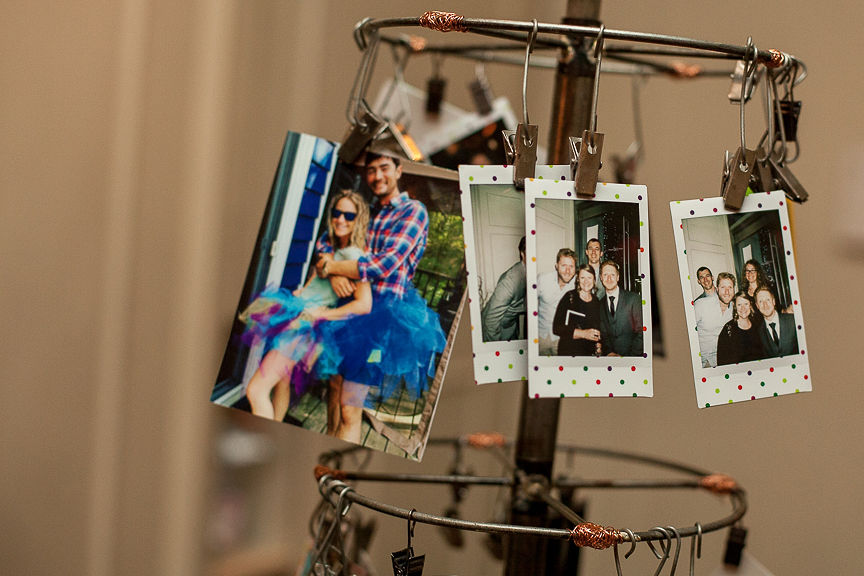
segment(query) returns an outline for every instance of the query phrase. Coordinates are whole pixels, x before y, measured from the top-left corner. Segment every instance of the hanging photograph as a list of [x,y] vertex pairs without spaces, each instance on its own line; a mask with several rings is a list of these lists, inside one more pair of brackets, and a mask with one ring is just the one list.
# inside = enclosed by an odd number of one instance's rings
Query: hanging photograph
[[592,397],[653,396],[652,373],[651,297],[649,265],[647,194],[644,186],[600,183],[593,199],[577,199],[572,181],[528,179],[525,186],[526,219],[528,362],[529,393],[533,397]]
[[811,390],[803,321],[785,197],[782,192],[749,194],[739,212],[726,211],[720,197],[670,203],[671,207],[698,404],[703,407]]
[[[524,193],[514,187],[512,166],[460,166],[459,171],[468,282],[469,306],[471,314],[474,375],[476,384],[525,380],[527,376],[526,270],[525,259],[525,214]],[[550,180],[567,178],[570,166],[553,166],[537,165],[536,178]]]
[[457,173],[369,152],[352,166],[337,161],[338,144],[306,134],[289,133],[286,139],[217,382],[210,398],[213,402],[411,459],[421,460],[462,308],[465,277],[461,215]]

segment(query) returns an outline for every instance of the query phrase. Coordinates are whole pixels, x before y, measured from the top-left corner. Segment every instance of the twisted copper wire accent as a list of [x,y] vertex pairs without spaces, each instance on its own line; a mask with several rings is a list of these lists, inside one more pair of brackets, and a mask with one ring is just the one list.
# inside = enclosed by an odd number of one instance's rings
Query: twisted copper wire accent
[[451,12],[427,11],[419,18],[419,24],[424,27],[443,32],[455,31],[466,32],[469,30],[463,23],[464,16],[459,15]]
[[785,58],[783,53],[775,49],[768,49],[771,54],[771,58],[766,64],[767,67],[772,68],[777,68],[783,65]]
[[503,435],[499,433],[491,432],[493,433],[475,433],[467,436],[467,441],[470,446],[477,448],[487,448],[495,446],[504,446],[505,442],[505,439]]
[[674,62],[671,64],[673,71],[669,73],[677,78],[692,78],[702,74],[702,67],[697,65],[689,65],[682,62]]
[[611,527],[604,527],[590,522],[586,522],[576,525],[571,531],[570,538],[576,546],[583,547],[588,547],[599,550],[606,549],[614,545],[624,542],[624,536],[615,529]]
[[730,476],[723,474],[713,474],[700,478],[700,486],[712,492],[719,494],[728,494],[738,489],[737,482]]
[[337,480],[345,480],[346,476],[344,472],[340,470],[330,468],[324,465],[317,465],[314,469],[314,473],[316,480],[320,480],[323,476],[328,475]]

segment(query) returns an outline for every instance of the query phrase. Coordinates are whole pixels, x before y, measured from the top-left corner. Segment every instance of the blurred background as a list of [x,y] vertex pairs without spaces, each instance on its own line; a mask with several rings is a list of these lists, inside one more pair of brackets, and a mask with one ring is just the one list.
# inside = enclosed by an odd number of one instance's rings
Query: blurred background
[[[291,574],[308,546],[307,520],[318,497],[312,470],[320,452],[340,446],[337,441],[214,406],[208,403],[286,130],[300,131],[339,140],[345,132],[344,105],[360,59],[351,27],[363,17],[418,16],[428,9],[447,9],[467,16],[560,22],[565,0],[534,5],[455,0],[443,7],[413,1],[83,1],[63,3],[6,1],[0,36],[0,311],[6,327],[0,357],[3,385],[0,572],[11,574],[238,575]],[[738,147],[738,108],[728,102],[729,79],[677,80],[652,76],[642,88],[645,158],[635,181],[648,187],[655,275],[665,341],[666,358],[654,358],[654,399],[563,401],[559,440],[645,452],[732,475],[749,491],[748,551],[778,575],[863,573],[860,478],[864,465],[858,362],[864,313],[858,288],[864,283],[861,180],[864,176],[861,99],[864,79],[850,58],[862,51],[862,5],[852,2],[690,2],[606,2],[600,16],[609,28],[661,33],[743,45],[750,34],[760,49],[778,48],[803,58],[811,75],[794,95],[804,102],[799,132],[801,158],[792,168],[812,199],[794,210],[797,258],[814,392],[703,410],[696,405],[668,201],[719,194],[722,152]],[[432,437],[488,430],[515,436],[521,385],[472,385],[467,321],[461,331],[432,430]],[[640,529],[718,518],[728,507],[702,493],[590,494],[589,517],[601,523]],[[495,574],[501,571],[479,534],[466,535],[463,551],[452,551],[435,528],[418,525],[414,547],[427,554],[428,574]],[[599,130],[605,133],[604,158],[624,151],[634,137],[629,78],[604,76],[600,87]],[[450,501],[448,490],[368,485],[364,489],[395,504],[440,513]],[[551,114],[552,72],[530,71],[529,110],[545,143]],[[389,570],[389,553],[404,546],[405,522],[380,516],[371,554],[384,574]],[[445,59],[449,101],[469,109],[473,63]],[[487,65],[491,88],[520,110],[521,67]],[[421,465],[378,454],[376,469],[445,472],[451,456],[430,449]],[[497,495],[473,488],[460,514],[479,521],[492,519]],[[724,535],[707,535],[700,572],[707,573],[720,562]],[[611,553],[585,551],[585,574],[614,574]],[[408,82],[423,87],[432,70],[429,58],[415,58],[405,71]],[[589,460],[573,465],[586,478],[619,473],[617,465]],[[655,562],[644,546],[624,568],[650,570]],[[393,74],[388,52],[382,48],[374,86]],[[762,131],[762,113],[750,113],[750,140]],[[494,471],[494,466],[477,457],[475,472]],[[654,470],[636,470],[636,476],[659,476]]]

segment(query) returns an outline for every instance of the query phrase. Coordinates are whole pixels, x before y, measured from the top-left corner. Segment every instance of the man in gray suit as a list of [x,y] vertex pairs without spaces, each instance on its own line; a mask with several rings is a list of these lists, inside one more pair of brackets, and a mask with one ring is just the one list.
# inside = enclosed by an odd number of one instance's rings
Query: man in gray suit
[[524,339],[523,321],[526,311],[526,278],[525,255],[526,240],[523,235],[518,245],[520,260],[502,274],[481,313],[482,336],[484,342],[505,341],[516,339]]
[[756,305],[763,317],[764,321],[759,331],[766,358],[780,357],[799,354],[794,314],[781,313],[777,311],[775,298],[771,289],[764,286],[757,289],[754,295]]
[[605,291],[605,296],[599,301],[604,309],[603,325],[601,329],[602,337],[602,351],[603,355],[622,356],[642,356],[644,351],[643,338],[642,303],[640,295],[619,288],[619,267],[614,261],[606,260],[600,266],[601,278]]

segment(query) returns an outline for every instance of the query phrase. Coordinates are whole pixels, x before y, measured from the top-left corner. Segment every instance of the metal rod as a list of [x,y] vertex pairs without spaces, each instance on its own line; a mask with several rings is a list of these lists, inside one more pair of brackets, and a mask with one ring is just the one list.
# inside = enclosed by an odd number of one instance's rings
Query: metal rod
[[[571,534],[570,530],[526,525],[478,522],[436,515],[384,503],[359,493],[340,480],[330,476],[323,476],[319,485],[323,495],[335,506],[329,498],[329,494],[339,492],[341,499],[390,516],[406,519],[411,515],[412,519],[422,523],[478,532],[495,533],[509,535],[531,536],[540,538],[569,539]],[[737,490],[729,494],[733,509],[731,514],[720,519],[701,525],[701,533],[716,531],[734,524],[743,517],[747,508],[746,497],[743,490]],[[653,530],[634,531],[638,541],[647,541],[662,540],[664,536]],[[560,512],[569,511],[565,517],[571,517],[576,514],[552,497],[544,496]],[[695,525],[677,528],[683,538],[696,535],[697,529]]]
[[[742,58],[749,53],[745,46],[707,41],[677,36],[612,29],[607,28],[604,32],[606,39],[687,48],[713,53],[725,54],[737,58]],[[533,22],[475,18],[467,18],[463,17],[460,22],[465,31],[480,34],[489,32],[512,31],[528,33],[533,29]],[[550,34],[571,37],[596,37],[600,27],[565,24],[539,23],[538,34]],[[363,24],[362,28],[375,30],[385,28],[421,26],[419,18],[404,17],[400,18],[373,19]],[[761,62],[766,63],[773,60],[774,56],[769,50],[759,50],[756,58]],[[542,42],[549,41],[543,38]]]

